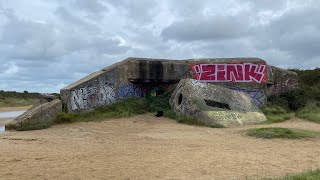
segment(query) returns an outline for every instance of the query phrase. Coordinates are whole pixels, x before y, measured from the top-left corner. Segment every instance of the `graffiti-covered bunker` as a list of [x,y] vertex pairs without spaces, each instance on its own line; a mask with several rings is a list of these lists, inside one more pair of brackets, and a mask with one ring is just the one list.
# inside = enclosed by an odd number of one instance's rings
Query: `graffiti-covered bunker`
[[[258,106],[265,104],[269,95],[277,94],[283,92],[289,91],[295,88],[297,84],[297,74],[286,70],[267,65],[266,61],[258,58],[235,58],[203,59],[171,60],[163,59],[130,58],[93,73],[64,88],[60,92],[63,108],[69,112],[78,112],[89,111],[97,107],[107,105],[125,99],[136,97],[144,97],[151,92],[162,93],[178,84],[181,79],[192,79],[194,84],[201,83],[205,84],[208,83],[221,86],[230,90],[243,93],[251,97],[252,102]],[[226,111],[231,109],[221,108],[220,109]],[[218,105],[215,110],[219,111]],[[228,102],[223,102],[228,106]]]

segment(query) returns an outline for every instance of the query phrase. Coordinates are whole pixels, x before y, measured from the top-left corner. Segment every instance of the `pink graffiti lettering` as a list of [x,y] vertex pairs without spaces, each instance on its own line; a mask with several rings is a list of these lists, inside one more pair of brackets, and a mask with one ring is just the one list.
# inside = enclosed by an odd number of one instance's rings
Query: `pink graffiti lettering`
[[266,77],[267,71],[266,64],[260,64],[245,63],[241,64],[200,64],[194,65],[190,68],[194,73],[194,79],[195,79],[206,82],[247,82],[266,83]]

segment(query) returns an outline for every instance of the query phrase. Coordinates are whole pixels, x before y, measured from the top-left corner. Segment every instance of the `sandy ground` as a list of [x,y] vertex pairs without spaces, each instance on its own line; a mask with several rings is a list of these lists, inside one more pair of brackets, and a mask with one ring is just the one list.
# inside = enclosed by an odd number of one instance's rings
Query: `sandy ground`
[[[282,176],[288,173],[295,173],[320,167],[320,139],[288,140],[275,139],[271,140],[265,140],[248,137],[243,134],[244,129],[262,126],[249,126],[238,128],[231,128],[217,129],[179,124],[172,120],[164,118],[156,118],[150,113],[129,118],[115,119],[99,122],[77,123],[61,125],[56,125],[48,129],[24,132],[8,131],[0,135],[0,175],[1,179],[240,179]],[[263,126],[286,127],[306,129],[320,131],[320,125],[295,118],[284,123]]]
[[13,118],[0,118],[0,127],[4,126],[13,120]]
[[19,107],[2,107],[0,108],[0,112],[4,112],[19,111],[23,111],[28,109],[32,107],[33,106],[23,106]]

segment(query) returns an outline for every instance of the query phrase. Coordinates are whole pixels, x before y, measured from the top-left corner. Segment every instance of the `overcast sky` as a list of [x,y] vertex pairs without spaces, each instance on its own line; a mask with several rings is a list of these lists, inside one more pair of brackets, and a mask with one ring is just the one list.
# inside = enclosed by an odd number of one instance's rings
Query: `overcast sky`
[[311,68],[320,67],[320,0],[299,0],[295,1],[277,0],[233,0],[115,0],[111,1],[103,0],[0,0],[0,90],[6,90],[38,92],[59,92],[59,89],[93,72],[129,57],[145,57],[177,59],[211,57],[258,57],[264,59],[269,64],[285,68]]

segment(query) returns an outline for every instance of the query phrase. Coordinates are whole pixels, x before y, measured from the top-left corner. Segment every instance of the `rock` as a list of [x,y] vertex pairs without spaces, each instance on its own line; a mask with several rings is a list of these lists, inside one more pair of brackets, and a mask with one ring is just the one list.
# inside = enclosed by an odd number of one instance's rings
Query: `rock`
[[52,101],[42,104],[41,104],[30,109],[24,113],[13,120],[13,121],[6,125],[7,130],[8,129],[16,129],[23,126],[27,126],[31,128],[32,129],[42,129],[38,127],[43,127],[44,125],[48,125],[52,124],[53,121],[57,114],[62,111],[62,103],[60,99],[56,99]]
[[171,107],[177,114],[181,115],[194,117],[198,120],[208,125],[215,126],[226,126],[224,127],[237,126],[247,124],[251,124],[265,121],[267,119],[248,94],[240,91],[233,90],[220,86],[208,83],[203,83],[199,81],[192,79],[182,79],[177,86],[174,92],[171,97],[170,102]]

